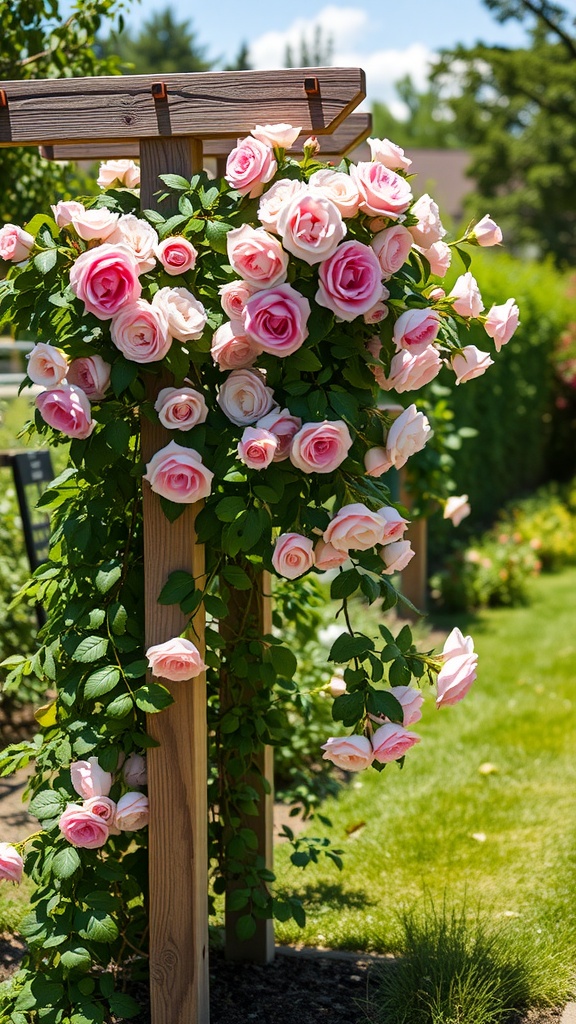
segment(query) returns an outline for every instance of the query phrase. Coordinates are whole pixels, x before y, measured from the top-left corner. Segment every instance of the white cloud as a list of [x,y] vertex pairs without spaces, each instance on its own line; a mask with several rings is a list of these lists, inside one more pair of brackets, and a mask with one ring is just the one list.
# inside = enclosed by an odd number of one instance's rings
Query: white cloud
[[292,47],[299,54],[302,38],[310,44],[313,40],[315,30],[320,27],[324,43],[332,39],[335,50],[361,37],[368,25],[369,17],[365,10],[358,8],[329,5],[320,10],[313,18],[297,18],[283,31],[268,31],[250,43],[250,58],[255,69],[271,69],[283,67],[287,46]]

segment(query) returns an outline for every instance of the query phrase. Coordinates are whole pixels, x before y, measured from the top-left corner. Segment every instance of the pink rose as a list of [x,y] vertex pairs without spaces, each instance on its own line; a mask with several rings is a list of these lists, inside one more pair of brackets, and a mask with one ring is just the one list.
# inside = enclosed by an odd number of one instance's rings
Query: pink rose
[[360,195],[352,178],[346,173],[327,168],[313,173],[310,178],[308,184],[311,193],[318,193],[331,201],[339,211],[343,218],[357,216],[360,200]]
[[456,375],[456,383],[457,385],[475,378],[483,374],[494,363],[489,354],[480,350],[475,345],[470,345],[463,348],[461,352],[454,355],[451,360],[451,366]]
[[127,759],[122,768],[122,775],[127,786],[134,787],[141,787],[147,785],[147,772],[146,757],[140,754],[132,753]]
[[376,730],[372,737],[372,744],[374,759],[381,763],[387,763],[398,760],[415,744],[420,741],[420,736],[409,732],[402,726],[391,722],[386,723]]
[[60,384],[66,377],[68,370],[68,361],[64,352],[52,345],[40,342],[36,344],[28,356],[27,375],[33,383],[46,387]]
[[131,304],[137,301],[141,294],[141,285],[138,278],[139,267],[131,251],[124,246],[104,244],[79,255],[70,272],[70,285],[74,293],[84,304],[87,312],[94,314],[99,320],[108,320],[127,304]]
[[430,300],[434,302],[438,302],[445,298],[446,294],[445,290],[438,286],[430,289],[429,296]]
[[115,823],[116,827],[123,831],[133,831],[147,826],[149,821],[149,806],[148,797],[143,794],[136,792],[128,792],[121,797],[117,805],[115,819]]
[[381,543],[385,544],[393,542],[402,537],[410,521],[404,519],[394,507],[390,506],[386,506],[378,510],[378,516],[384,520],[385,528],[383,539]]
[[208,413],[208,409],[203,395],[191,387],[184,386],[180,388],[167,387],[160,390],[153,408],[158,414],[160,422],[165,428],[174,430],[187,431],[206,420]]
[[360,162],[356,165],[352,164],[350,170],[351,175],[357,186],[361,197],[360,209],[364,212],[376,216],[395,220],[407,210],[412,200],[412,194],[409,183],[395,172],[384,166],[381,162],[369,163]]
[[292,415],[287,408],[279,411],[275,410],[258,420],[256,426],[271,432],[276,438],[278,443],[273,458],[274,462],[283,461],[289,457],[292,440],[302,426],[301,419]]
[[23,871],[23,859],[14,846],[3,841],[0,845],[0,880],[5,880],[14,882],[18,884],[21,882]]
[[204,466],[201,456],[195,449],[183,447],[172,440],[169,444],[156,453],[146,467],[146,473],[143,478],[148,481],[153,491],[163,497],[177,503],[193,503],[209,496],[214,474]]
[[383,575],[389,575],[403,570],[414,556],[415,552],[411,548],[410,542],[401,540],[389,544],[381,548],[380,554],[385,566],[383,570]]
[[235,272],[252,286],[254,291],[272,287],[286,281],[288,262],[288,257],[278,240],[262,228],[253,229],[249,224],[243,224],[241,227],[228,232],[226,240],[228,257],[230,264]]
[[454,704],[463,699],[476,678],[478,657],[474,650],[473,639],[469,636],[464,637],[458,628],[454,628],[446,641],[440,659],[443,663],[437,679],[437,706]]
[[75,792],[85,800],[98,796],[108,796],[113,782],[112,774],[102,769],[96,756],[92,756],[87,760],[75,762],[70,765],[71,782]]
[[390,369],[390,376],[379,382],[384,391],[393,389],[400,394],[408,391],[417,390],[423,387],[437,376],[442,366],[442,362],[438,352],[434,346],[429,345],[421,352],[415,353],[406,349],[401,349],[392,359]]
[[198,254],[194,246],[185,238],[181,236],[171,236],[160,242],[155,249],[155,254],[166,272],[172,276],[183,274],[194,268]]
[[335,204],[317,192],[306,191],[296,195],[294,199],[282,207],[278,216],[276,229],[281,236],[284,248],[310,265],[315,265],[330,256],[344,237],[347,229]]
[[269,290],[258,292],[247,301],[244,312],[244,324],[246,332],[265,352],[282,357],[290,355],[298,350],[308,335],[307,322],[311,311],[309,301],[289,284],[283,284]]
[[449,294],[448,298],[454,298],[453,307],[454,311],[464,317],[478,317],[484,307],[478,285],[472,274],[468,272],[458,278]]
[[207,315],[203,305],[188,289],[181,287],[165,287],[157,291],[152,300],[152,306],[162,311],[167,319],[169,332],[172,337],[185,344],[192,340],[198,340],[202,335],[207,322]]
[[85,211],[85,207],[80,203],[76,201],[60,201],[55,205],[51,205],[52,214],[57,225],[61,229],[70,225],[74,216],[81,216]]
[[50,426],[71,438],[85,439],[92,433],[96,425],[91,416],[90,402],[82,390],[74,385],[68,386],[59,386],[43,392],[36,397],[35,404],[45,422]]
[[315,297],[317,303],[333,311],[341,320],[350,321],[365,313],[383,298],[384,290],[381,279],[381,270],[376,256],[370,247],[356,241],[350,241],[340,245],[334,254],[322,263],[319,269],[319,288]]
[[72,214],[72,225],[79,237],[86,241],[106,241],[116,229],[120,214],[114,213],[105,207],[100,208],[85,209],[80,213]]
[[424,701],[423,693],[409,686],[396,686],[391,689],[392,695],[396,698],[401,705],[403,710],[403,726],[406,728],[420,720],[422,717],[421,707]]
[[120,215],[116,228],[107,240],[111,243],[119,243],[125,245],[132,253],[139,267],[139,274],[145,273],[153,269],[156,263],[155,250],[159,243],[158,235],[155,229],[145,220],[132,214]]
[[413,204],[410,213],[418,218],[418,223],[408,228],[416,244],[426,249],[442,239],[446,232],[441,222],[437,204],[428,194],[424,194]]
[[[366,324],[370,324],[379,323],[387,317],[389,311],[384,301],[377,302],[377,303],[363,315],[363,319]],[[390,296],[389,293],[386,289],[386,297]]]
[[151,647],[146,652],[146,657],[153,676],[172,681],[186,681],[199,675],[207,669],[199,650],[193,642],[185,638],[177,637]]
[[386,139],[381,140],[368,137],[367,142],[370,147],[372,161],[381,163],[390,169],[395,170],[400,169],[407,170],[411,165],[413,161],[406,157],[403,149],[399,146]]
[[[318,570],[323,571],[328,571],[344,564],[348,559],[348,551],[338,551],[333,545],[322,540],[318,540],[314,549],[315,565]],[[343,693],[346,689],[344,684],[344,688]]]
[[267,414],[275,404],[273,392],[271,388],[266,387],[264,377],[260,372],[247,369],[239,369],[232,372],[219,388],[217,401],[227,418],[239,426],[245,426],[253,424]]
[[503,345],[507,344],[519,325],[519,309],[513,298],[509,298],[503,305],[493,305],[487,315],[484,325],[487,334],[494,340],[496,351],[499,352]]
[[99,817],[108,824],[109,829],[113,825],[116,809],[116,804],[108,796],[94,796],[84,801],[82,805],[83,809]]
[[297,533],[287,533],[279,536],[276,541],[272,557],[272,564],[277,574],[288,579],[295,579],[301,576],[312,568],[314,563],[313,541]]
[[488,247],[502,243],[502,232],[499,226],[491,219],[489,215],[485,215],[475,226],[469,236],[469,240],[475,240],[478,245],[484,247]]
[[407,349],[412,353],[420,354],[436,339],[441,322],[439,314],[430,308],[420,309],[415,308],[407,310],[399,316],[394,326],[393,339],[396,345],[397,350]]
[[98,355],[90,357],[79,357],[71,361],[68,372],[67,380],[70,385],[75,385],[82,390],[90,401],[99,401],[103,399],[110,382],[111,365]]
[[293,146],[301,131],[301,127],[294,127],[286,122],[272,125],[268,124],[263,126],[257,125],[251,131],[251,135],[266,146],[286,150]]
[[140,184],[140,169],[132,160],[126,159],[121,159],[117,160],[111,160],[101,163],[97,183],[101,189],[106,189],[119,186],[124,186],[129,189],[136,189]]
[[296,179],[281,179],[273,184],[261,198],[258,210],[258,218],[266,230],[278,233],[277,224],[278,217],[284,206],[289,204],[296,196],[307,192],[307,186],[302,182]]
[[19,263],[27,259],[35,243],[34,237],[19,226],[8,223],[3,225],[0,231],[0,258],[7,261]]
[[108,839],[110,830],[103,818],[80,806],[73,804],[68,804],[66,809],[60,818],[59,823],[60,830],[65,839],[72,845],[79,848],[94,849],[104,846]]
[[341,676],[335,675],[330,680],[329,687],[328,687],[330,695],[335,699],[337,697],[342,695],[347,692],[347,687],[345,681]]
[[360,771],[370,767],[374,758],[371,742],[365,735],[352,735],[344,737],[330,737],[321,749],[325,751],[322,758],[330,761],[340,768],[347,771]]
[[290,453],[290,459],[293,464],[304,472],[329,473],[338,467],[345,459],[352,444],[352,440],[347,425],[342,421],[324,421],[320,423],[308,423],[303,426],[294,437]]
[[214,332],[211,347],[211,354],[214,361],[222,371],[251,367],[263,350],[256,342],[245,333],[244,325],[239,321],[233,320],[225,323]]
[[127,303],[117,315],[113,317],[110,330],[112,340],[116,347],[130,360],[142,364],[160,361],[168,352],[172,343],[167,316],[159,306],[155,306],[143,299],[139,299],[132,303]]
[[413,454],[423,449],[432,434],[429,422],[425,415],[417,411],[416,406],[412,404],[395,420],[388,433],[386,444],[386,448],[392,463],[399,470]]
[[366,475],[377,478],[381,476],[390,469],[393,465],[389,452],[384,447],[373,447],[366,451],[364,458],[364,463],[366,471]]
[[252,199],[262,194],[264,184],[271,180],[277,169],[277,165],[272,148],[257,139],[248,137],[241,141],[230,153],[227,159],[225,177],[230,186],[242,195],[247,195]]
[[432,275],[444,277],[451,264],[452,251],[449,245],[442,241],[437,241],[427,248],[416,247],[428,262],[430,266],[430,271]]
[[468,494],[457,496],[450,496],[447,500],[444,507],[443,518],[451,520],[454,526],[457,527],[463,519],[471,514],[471,507],[468,501]]
[[278,445],[278,438],[267,429],[256,427],[246,427],[237,448],[239,459],[249,468],[260,470],[269,466],[272,461]]
[[330,545],[338,551],[347,553],[351,550],[357,550],[364,551],[384,542],[386,524],[382,517],[362,503],[354,503],[342,507],[331,520],[323,535],[324,542]]
[[394,225],[376,234],[370,243],[378,260],[383,278],[388,279],[398,272],[408,259],[411,251],[413,240],[409,230],[401,225]]
[[227,316],[232,320],[241,320],[246,303],[256,290],[248,282],[241,280],[236,280],[220,286],[219,291],[222,308]]

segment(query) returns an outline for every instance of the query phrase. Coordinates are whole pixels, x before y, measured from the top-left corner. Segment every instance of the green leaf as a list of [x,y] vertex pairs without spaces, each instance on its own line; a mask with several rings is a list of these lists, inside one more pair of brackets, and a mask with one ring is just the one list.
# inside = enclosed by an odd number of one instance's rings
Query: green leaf
[[365,656],[368,652],[374,650],[374,643],[370,638],[363,636],[351,636],[347,633],[343,633],[333,644],[329,656],[329,660],[337,662],[346,662],[356,657],[361,658]]
[[247,906],[249,900],[250,890],[246,889],[237,889],[229,894],[226,899],[226,911],[235,912],[242,910]]
[[233,588],[239,590],[250,590],[253,586],[253,581],[245,570],[239,566],[233,565],[226,565],[221,571],[222,578]]
[[115,698],[111,703],[107,705],[105,711],[106,717],[119,719],[124,717],[133,710],[133,702],[131,696],[128,694],[122,694]]
[[105,666],[91,674],[86,681],[84,687],[84,694],[87,699],[94,699],[107,693],[113,689],[120,680],[120,670],[114,666]]
[[409,685],[411,678],[410,670],[404,658],[397,658],[391,663],[389,671],[389,679],[392,686],[404,686]]
[[244,942],[249,939],[255,934],[256,928],[256,919],[250,914],[241,916],[236,922],[235,929],[237,938]]
[[120,1018],[133,1018],[141,1012],[141,1007],[131,996],[125,993],[113,993],[109,998],[109,1005],[112,1012]]
[[224,255],[227,255],[227,248],[226,239],[228,231],[231,230],[231,225],[225,223],[221,221],[211,220],[206,221],[206,230],[205,235],[206,241],[214,251]]
[[403,654],[412,646],[412,635],[410,627],[408,625],[404,625],[396,638],[396,644]]
[[34,258],[34,264],[41,274],[45,275],[56,266],[58,254],[57,249],[52,248],[39,252]]
[[105,638],[94,635],[86,637],[78,644],[72,655],[72,660],[82,663],[90,663],[98,660],[106,655],[109,641]]
[[133,382],[137,376],[139,368],[137,364],[129,362],[123,358],[118,358],[112,366],[111,375],[111,384],[113,392],[116,396],[120,396]]
[[64,811],[64,800],[56,793],[52,790],[45,790],[38,793],[32,800],[29,807],[30,813],[41,821],[57,817]]
[[216,516],[220,521],[230,523],[234,521],[240,513],[246,510],[246,502],[244,498],[240,497],[228,497],[221,500],[217,505],[215,509]]
[[120,602],[116,602],[110,606],[109,613],[110,628],[115,635],[122,635],[126,632],[126,628],[128,616],[126,608]]
[[371,689],[368,695],[366,704],[368,713],[379,716],[383,716],[396,723],[402,724],[404,716],[403,709],[400,703],[394,696],[392,691],[388,690],[377,690]]
[[186,191],[190,189],[190,181],[179,175],[171,173],[158,175],[159,179],[169,188],[179,191]]
[[158,603],[164,605],[178,604],[195,591],[195,579],[190,573],[183,570],[178,570],[171,573],[163,587],[158,598]]
[[174,699],[167,689],[160,684],[154,682],[145,684],[135,691],[134,697],[137,706],[143,711],[147,713],[155,713],[163,710],[174,703]]
[[92,957],[88,950],[83,947],[77,947],[73,949],[67,950],[61,954],[61,963],[66,973],[69,974],[74,971],[78,971],[87,972],[92,967]]
[[102,565],[96,576],[95,582],[97,590],[102,594],[106,594],[115,584],[120,579],[122,571],[122,566],[116,563],[110,562]]
[[78,910],[75,915],[74,924],[74,928],[81,937],[99,943],[107,943],[112,942],[118,937],[118,926],[112,917],[103,911],[95,910]]
[[333,580],[331,584],[330,594],[331,598],[335,599],[346,598],[355,592],[361,580],[360,574],[354,568],[349,570],[340,572]]
[[332,716],[335,721],[341,721],[345,726],[350,727],[355,725],[364,715],[365,699],[363,690],[357,690],[351,693],[347,693],[340,696],[335,699],[332,706]]
[[468,271],[470,267],[472,262],[472,258],[470,254],[465,250],[458,246],[452,246],[458,254],[465,269],[465,271]]
[[173,502],[162,496],[160,498],[160,503],[163,513],[170,522],[175,522],[185,511],[187,506],[186,503],[179,503]]
[[80,857],[74,847],[67,847],[61,850],[55,855],[51,865],[52,873],[59,879],[69,879],[81,865]]
[[270,658],[277,674],[286,678],[291,679],[294,675],[298,666],[297,658],[291,650],[283,646],[274,646],[270,648]]

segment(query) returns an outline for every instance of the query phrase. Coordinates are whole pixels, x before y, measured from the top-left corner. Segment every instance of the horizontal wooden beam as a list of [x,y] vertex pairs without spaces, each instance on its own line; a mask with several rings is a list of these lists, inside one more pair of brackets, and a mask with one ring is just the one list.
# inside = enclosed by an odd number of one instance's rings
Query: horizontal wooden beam
[[[40,155],[47,160],[66,161],[96,161],[108,159],[139,158],[139,142],[133,138],[121,141],[109,142],[56,144],[51,146],[40,146]],[[320,160],[332,160],[345,155],[363,142],[372,132],[372,116],[368,113],[352,113],[328,135],[321,138]],[[236,139],[204,139],[203,144],[204,156],[218,159],[225,158],[236,144]],[[310,136],[310,132],[302,132],[289,151],[291,155],[301,154],[304,141]]]
[[324,134],[337,126],[365,97],[365,74],[359,68],[306,68],[269,71],[215,72],[182,74],[50,79],[0,82],[6,101],[0,108],[0,146],[38,145],[165,137],[228,138],[247,133],[254,125],[284,122],[301,126],[306,134]]

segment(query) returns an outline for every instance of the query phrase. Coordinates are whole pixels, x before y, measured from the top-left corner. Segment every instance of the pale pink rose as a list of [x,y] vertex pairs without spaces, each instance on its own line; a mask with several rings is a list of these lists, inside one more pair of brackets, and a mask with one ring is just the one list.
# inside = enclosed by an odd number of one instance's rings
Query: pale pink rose
[[20,884],[23,872],[23,859],[14,846],[8,843],[4,842],[0,844],[0,880],[6,880]]
[[409,686],[396,686],[391,689],[392,695],[396,698],[401,705],[403,710],[403,726],[406,728],[420,720],[422,717],[421,707],[424,701],[424,697],[421,692]]
[[226,315],[232,320],[241,320],[246,303],[256,290],[248,282],[241,280],[235,280],[226,284],[220,286],[219,290],[221,305]]
[[389,722],[379,727],[372,736],[372,744],[374,759],[381,763],[387,763],[398,760],[415,744],[420,741],[420,736],[414,733],[408,732],[403,726]]
[[433,302],[438,302],[445,298],[446,294],[445,290],[438,286],[431,289],[430,288],[429,297]]
[[456,528],[463,519],[471,514],[471,507],[468,501],[468,494],[457,496],[450,496],[447,500],[444,507],[443,518],[450,520]]
[[80,202],[72,201],[60,201],[55,205],[51,205],[52,214],[57,225],[61,229],[70,225],[74,216],[81,216],[85,211],[85,207]]
[[107,189],[119,186],[123,186],[129,189],[136,189],[140,184],[140,169],[132,160],[126,159],[121,159],[117,160],[111,160],[101,163],[97,183],[101,189]]
[[410,521],[404,519],[394,507],[390,506],[386,506],[378,510],[378,516],[384,520],[385,524],[385,530],[382,542],[384,544],[394,542],[402,537]]
[[433,244],[441,240],[446,233],[441,221],[437,204],[428,194],[424,194],[412,206],[410,213],[418,218],[418,224],[408,227],[415,243],[425,249],[429,249]]
[[322,263],[319,269],[319,288],[315,297],[317,303],[333,311],[339,319],[350,322],[358,316],[363,315],[382,299],[385,293],[381,278],[381,270],[376,256],[370,247],[354,240],[346,242],[339,246],[333,255]]
[[354,503],[342,507],[331,520],[323,535],[323,540],[338,551],[346,553],[351,550],[364,551],[383,543],[386,529],[386,521],[377,513],[372,511],[362,503]]
[[126,246],[132,253],[138,265],[140,275],[153,269],[156,263],[155,251],[159,243],[158,235],[155,229],[145,220],[132,214],[120,215],[116,228],[107,240],[111,243],[120,243]]
[[111,211],[105,207],[100,208],[85,209],[80,213],[72,214],[72,225],[79,237],[86,241],[105,241],[115,232],[120,215]]
[[330,761],[340,768],[347,771],[360,771],[370,767],[374,758],[371,742],[365,735],[352,735],[344,737],[330,737],[321,748],[324,752],[323,758]]
[[289,284],[283,284],[269,290],[258,292],[247,301],[244,312],[244,324],[246,332],[265,352],[282,357],[290,355],[298,350],[308,335],[307,323],[311,310],[309,301]]
[[390,376],[379,382],[384,391],[394,389],[398,394],[410,391],[417,390],[423,387],[437,376],[442,366],[440,355],[434,346],[429,345],[422,352],[416,353],[403,349],[396,353],[391,362],[390,371]]
[[329,473],[334,471],[345,459],[352,444],[352,440],[347,425],[342,421],[325,421],[318,423],[305,423],[294,437],[290,451],[290,459],[293,464],[304,472]]
[[288,579],[295,579],[301,576],[312,568],[314,564],[313,540],[294,532],[279,535],[276,541],[272,557],[272,564],[277,574]]
[[0,231],[0,258],[7,261],[18,263],[27,259],[35,243],[34,237],[19,226],[8,223],[3,225]]
[[343,218],[356,216],[360,202],[360,195],[356,186],[349,174],[329,168],[313,172],[309,180],[308,186],[311,192],[321,194],[335,205]]
[[438,660],[445,661],[452,657],[474,654],[474,644],[473,639],[470,635],[464,636],[459,628],[455,627],[448,636],[444,644],[442,652]]
[[456,375],[456,383],[457,385],[475,378],[483,374],[494,363],[489,354],[478,349],[475,345],[470,345],[463,348],[461,352],[453,356],[451,360],[451,366]]
[[262,194],[264,184],[271,180],[277,169],[277,163],[274,155],[273,148],[254,138],[247,137],[239,142],[237,146],[231,151],[227,159],[225,177],[230,186],[241,194],[254,198]]
[[478,317],[484,307],[478,285],[474,277],[469,271],[458,278],[447,298],[454,298],[453,307],[455,312],[465,317]]
[[126,785],[137,788],[147,785],[147,768],[146,759],[144,755],[133,753],[127,759],[122,768],[122,774]]
[[393,423],[388,433],[386,444],[386,448],[393,465],[398,469],[405,465],[409,458],[415,453],[423,449],[432,434],[429,422],[425,415],[417,411],[416,406],[412,404],[406,408],[400,416]]
[[41,342],[36,344],[28,356],[27,375],[33,383],[46,387],[60,384],[66,377],[68,370],[68,362],[67,357],[63,351],[49,344]]
[[72,384],[71,386],[59,386],[43,392],[36,397],[35,403],[42,417],[47,424],[55,429],[72,438],[84,439],[91,435],[96,425],[91,416],[90,403],[83,391]]
[[148,797],[138,792],[128,792],[119,799],[116,810],[115,821],[116,827],[122,831],[134,831],[147,826],[149,821],[149,804]]
[[378,139],[368,138],[367,142],[370,147],[372,161],[381,163],[390,169],[395,170],[406,170],[412,165],[412,160],[406,157],[404,151],[401,147],[387,139],[382,140]]
[[164,287],[156,292],[152,300],[152,306],[161,310],[167,318],[169,332],[172,337],[183,343],[187,343],[192,340],[198,340],[202,335],[207,322],[207,315],[203,305],[188,289],[181,287]]
[[278,217],[283,207],[291,202],[296,196],[307,192],[307,187],[304,182],[294,179],[281,179],[272,185],[262,197],[259,204],[258,217],[266,230],[278,233],[277,224]]
[[185,681],[195,677],[205,671],[206,667],[199,650],[193,642],[185,638],[177,637],[151,647],[145,652],[152,675],[156,677],[171,681]]
[[59,829],[66,840],[72,845],[79,848],[94,849],[104,846],[108,839],[110,831],[107,823],[99,815],[95,814],[81,806],[69,803],[59,820]]
[[334,699],[337,697],[342,695],[347,692],[347,687],[343,678],[336,675],[331,678],[329,685],[329,693]]
[[249,468],[259,470],[267,468],[273,460],[274,455],[278,446],[278,438],[268,430],[258,427],[246,427],[237,448],[239,459]]
[[364,458],[364,463],[366,471],[366,475],[377,478],[381,476],[393,466],[393,462],[387,449],[380,447],[373,447],[366,451]]
[[154,409],[158,414],[160,422],[165,428],[174,430],[187,431],[206,420],[208,413],[208,409],[204,396],[192,387],[183,386],[179,388],[169,387],[161,389],[154,405]]
[[310,265],[315,265],[330,256],[344,237],[347,230],[340,213],[334,203],[317,192],[306,191],[295,196],[293,200],[282,207],[278,216],[276,229],[281,236],[284,248]]
[[488,336],[494,340],[495,347],[497,352],[511,339],[519,324],[519,309],[514,299],[510,298],[503,305],[493,305],[489,311],[484,322],[484,327]]
[[251,425],[264,416],[272,409],[275,404],[272,388],[266,387],[264,376],[258,371],[247,369],[232,370],[228,377],[219,388],[217,401],[227,418],[239,426]]
[[256,426],[271,432],[275,436],[278,443],[273,456],[273,462],[285,461],[289,456],[292,440],[302,426],[301,418],[293,416],[286,408],[279,411],[272,411],[257,421]]
[[474,650],[473,639],[469,636],[464,637],[457,627],[452,632],[447,639],[440,659],[443,663],[437,679],[437,706],[454,704],[463,699],[476,678],[478,657]]
[[234,271],[252,286],[254,291],[272,287],[285,282],[287,275],[288,257],[278,240],[262,228],[253,229],[249,224],[244,224],[240,227],[229,232],[226,239],[228,259]]
[[430,308],[419,309],[415,308],[406,311],[399,316],[394,326],[393,339],[397,350],[406,349],[415,354],[422,353],[437,337],[441,322],[439,314]]
[[82,390],[90,401],[99,401],[103,399],[110,382],[111,365],[98,355],[90,357],[79,357],[71,361],[68,372],[67,380],[70,385],[75,385]]
[[488,247],[502,243],[502,232],[499,226],[491,219],[489,215],[485,215],[474,227],[470,234],[469,238],[475,240],[479,246]]
[[167,317],[161,308],[154,306],[142,298],[127,304],[112,320],[110,331],[113,343],[128,359],[141,364],[156,362],[164,358],[172,344]]
[[101,768],[97,757],[93,756],[86,760],[74,762],[70,765],[71,782],[75,792],[85,800],[98,796],[108,796],[113,780],[112,774]]
[[170,443],[155,454],[147,465],[143,479],[147,480],[154,492],[176,503],[193,503],[210,495],[213,474],[203,463],[202,458],[195,449],[183,447],[174,441]]
[[[315,563],[316,568],[322,571],[328,571],[344,564],[348,559],[348,551],[338,551],[333,545],[322,540],[318,540],[314,549]],[[343,693],[346,689],[344,684],[344,688]]]
[[198,254],[194,246],[184,236],[170,236],[159,243],[155,249],[155,254],[166,272],[172,276],[183,274],[194,268]]
[[246,334],[243,323],[235,320],[225,323],[215,331],[212,339],[211,354],[214,361],[222,371],[251,367],[263,350],[255,341]]
[[400,540],[387,545],[381,548],[380,554],[385,566],[383,570],[383,574],[388,575],[401,571],[405,568],[414,556],[415,552],[412,549],[409,540]]
[[318,138],[313,135],[306,139],[302,147],[304,155],[307,159],[311,159],[320,153],[321,147]]
[[406,212],[412,200],[412,193],[409,183],[402,177],[379,162],[371,163],[362,163],[352,164],[350,170],[351,175],[358,188],[361,198],[360,209],[364,212],[379,217],[397,220],[400,215]]
[[[389,310],[384,301],[377,302],[377,303],[363,315],[363,319],[366,324],[371,324],[378,323],[385,319],[388,315]],[[386,288],[386,297],[388,297],[389,293]]]
[[444,277],[451,264],[452,255],[452,251],[449,245],[440,240],[425,248],[416,246],[417,249],[428,262],[430,266],[430,270],[431,274],[439,277]]
[[126,246],[105,244],[81,254],[75,262],[70,271],[70,285],[74,293],[84,304],[87,312],[94,314],[99,320],[108,320],[127,304],[131,304],[138,300],[141,294],[141,286],[138,276],[139,270],[138,265],[131,251]]
[[109,828],[113,825],[116,808],[116,804],[108,796],[94,796],[84,801],[82,805],[83,809],[99,817],[108,824]]
[[266,146],[286,150],[293,146],[301,131],[301,127],[294,127],[286,122],[272,125],[268,124],[263,126],[257,125],[251,131],[251,135]]
[[412,236],[406,227],[399,225],[393,225],[375,235],[370,244],[378,260],[383,278],[388,279],[398,272],[408,259],[413,243]]

